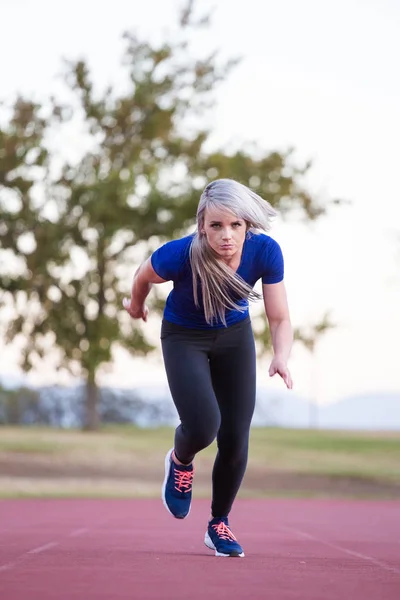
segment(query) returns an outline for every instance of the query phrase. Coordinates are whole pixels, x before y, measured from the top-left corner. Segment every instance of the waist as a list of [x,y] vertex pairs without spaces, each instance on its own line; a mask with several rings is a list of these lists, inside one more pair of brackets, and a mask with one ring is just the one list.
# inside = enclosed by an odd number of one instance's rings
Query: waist
[[168,333],[187,333],[196,335],[197,334],[214,334],[220,331],[228,331],[230,332],[249,327],[251,324],[251,319],[248,314],[244,314],[240,320],[238,320],[231,324],[226,326],[223,325],[202,327],[194,327],[191,325],[185,325],[169,320],[165,315],[162,321],[161,332],[161,336]]

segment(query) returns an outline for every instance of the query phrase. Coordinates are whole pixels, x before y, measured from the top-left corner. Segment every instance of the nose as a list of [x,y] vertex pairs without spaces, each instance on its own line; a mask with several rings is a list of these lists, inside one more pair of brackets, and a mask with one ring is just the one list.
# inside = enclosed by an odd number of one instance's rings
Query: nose
[[230,228],[227,227],[223,229],[222,233],[222,237],[224,241],[232,239],[231,238],[231,232]]

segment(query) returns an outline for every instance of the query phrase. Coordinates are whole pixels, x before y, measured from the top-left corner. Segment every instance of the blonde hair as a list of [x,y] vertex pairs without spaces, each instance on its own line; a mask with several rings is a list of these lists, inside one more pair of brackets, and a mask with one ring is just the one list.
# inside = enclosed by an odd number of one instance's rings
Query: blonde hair
[[248,308],[237,303],[243,299],[256,300],[261,296],[226,264],[219,259],[218,255],[208,243],[206,236],[201,234],[206,210],[212,208],[230,212],[246,222],[247,231],[256,234],[270,230],[270,220],[277,214],[270,204],[244,185],[230,179],[218,179],[207,185],[200,198],[197,213],[197,230],[192,241],[190,249],[190,260],[192,271],[194,302],[196,306],[200,307],[198,287],[198,282],[201,282],[202,299],[206,322],[210,325],[219,318],[226,327],[225,310],[230,309],[238,310],[243,312]]

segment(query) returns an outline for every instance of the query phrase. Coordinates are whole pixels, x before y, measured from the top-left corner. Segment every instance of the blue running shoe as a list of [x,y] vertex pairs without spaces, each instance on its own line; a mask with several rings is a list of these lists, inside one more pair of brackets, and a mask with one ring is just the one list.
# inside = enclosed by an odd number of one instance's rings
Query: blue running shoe
[[228,557],[243,557],[245,556],[242,548],[236,539],[229,526],[228,518],[214,518],[209,522],[207,532],[206,531],[204,542],[207,547],[215,551],[215,556]]
[[176,518],[183,519],[188,516],[190,511],[192,495],[192,488],[194,469],[192,464],[187,466],[183,465],[177,465],[172,459],[173,448],[167,454],[165,460],[165,476],[162,489],[162,494],[163,502],[168,511]]

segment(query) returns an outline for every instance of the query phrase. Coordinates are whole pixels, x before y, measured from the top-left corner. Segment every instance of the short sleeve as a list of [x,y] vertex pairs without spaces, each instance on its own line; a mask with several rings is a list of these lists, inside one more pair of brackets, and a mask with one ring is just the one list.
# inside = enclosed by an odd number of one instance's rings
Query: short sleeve
[[186,238],[169,242],[168,242],[156,250],[151,257],[151,263],[154,270],[158,276],[167,281],[171,280],[173,281],[177,279],[182,269],[185,260],[188,255],[187,251],[189,245]]
[[284,278],[284,261],[282,251],[279,244],[271,238],[269,238],[268,243],[263,254],[262,275],[262,284],[273,284],[281,282]]

